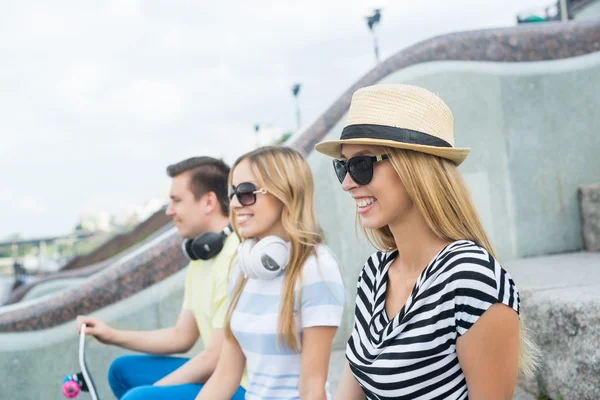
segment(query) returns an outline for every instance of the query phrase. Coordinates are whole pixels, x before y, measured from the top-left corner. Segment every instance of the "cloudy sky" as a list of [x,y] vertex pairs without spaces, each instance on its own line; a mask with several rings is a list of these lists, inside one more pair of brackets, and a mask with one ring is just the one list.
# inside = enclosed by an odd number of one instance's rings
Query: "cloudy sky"
[[291,131],[296,125],[291,84],[302,82],[300,97],[303,125],[312,122],[349,86],[374,66],[372,40],[364,19],[374,7],[383,8],[379,32],[380,52],[383,59],[410,45],[436,35],[456,31],[515,25],[515,15],[526,8],[549,5],[551,0],[432,0],[408,1],[308,0],[298,1],[114,0],[90,1],[4,0],[0,1],[0,163],[0,238],[17,232],[26,237],[66,233],[75,226],[81,211],[102,210],[111,212],[166,195],[169,181],[164,172],[166,165],[189,156],[207,154],[232,162],[239,154],[253,148],[255,123]]

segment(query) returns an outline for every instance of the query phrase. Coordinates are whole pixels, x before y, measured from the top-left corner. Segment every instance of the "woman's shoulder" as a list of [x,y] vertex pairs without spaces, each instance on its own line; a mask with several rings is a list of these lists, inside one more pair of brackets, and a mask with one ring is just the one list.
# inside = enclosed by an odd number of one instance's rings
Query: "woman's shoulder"
[[480,245],[467,239],[450,243],[436,258],[434,263],[427,272],[426,278],[433,280],[427,285],[431,288],[440,288],[451,295],[454,306],[457,330],[461,336],[465,333],[489,307],[497,303],[502,303],[520,313],[520,296],[515,283],[508,272],[503,268],[490,252]]
[[432,262],[431,268],[435,270],[444,270],[450,272],[457,272],[471,268],[483,268],[492,271],[501,266],[490,252],[475,242],[468,240],[458,240],[451,243],[441,250]]
[[309,282],[317,280],[323,280],[328,281],[341,282],[341,275],[339,263],[333,251],[327,246],[322,244],[316,246],[313,254],[307,258],[303,268],[303,277],[305,282]]
[[495,293],[499,291],[504,294],[508,290],[516,292],[516,286],[511,276],[500,264],[490,252],[480,245],[470,240],[460,240],[452,243],[440,252],[430,267],[428,275],[433,276],[436,281],[450,283],[449,287],[458,290],[473,289],[482,292]]

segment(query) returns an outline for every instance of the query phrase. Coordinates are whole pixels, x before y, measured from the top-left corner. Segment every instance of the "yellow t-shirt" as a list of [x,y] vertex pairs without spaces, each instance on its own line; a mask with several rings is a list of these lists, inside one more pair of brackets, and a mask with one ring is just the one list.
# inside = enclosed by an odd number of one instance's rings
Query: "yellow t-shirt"
[[[235,234],[230,234],[225,241],[221,252],[211,260],[198,260],[190,262],[186,276],[184,292],[183,309],[192,311],[194,315],[205,348],[209,346],[212,341],[213,329],[223,329],[228,306],[228,286],[231,261],[236,252],[239,241]],[[241,386],[245,388],[247,381],[246,369],[244,371]]]

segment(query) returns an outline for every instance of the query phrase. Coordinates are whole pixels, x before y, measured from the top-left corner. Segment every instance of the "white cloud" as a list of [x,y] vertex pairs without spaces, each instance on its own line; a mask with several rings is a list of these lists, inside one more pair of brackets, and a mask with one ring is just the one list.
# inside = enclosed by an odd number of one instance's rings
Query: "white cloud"
[[5,189],[0,189],[0,203],[4,203],[8,201],[8,200],[12,198],[12,195]]
[[113,97],[109,97],[108,101],[110,105],[107,111],[112,114],[117,114],[120,112],[132,116],[140,122],[149,123],[163,123],[176,122],[183,111],[179,89],[171,83],[140,79],[134,81],[128,86],[119,92]]
[[14,131],[5,130],[0,136],[0,159],[4,160],[5,163],[13,159],[14,151],[17,145],[17,141],[13,138]]
[[118,17],[139,18],[141,17],[141,0],[110,0],[108,4],[110,11],[113,15]]
[[24,212],[34,214],[42,214],[47,212],[48,210],[47,206],[42,200],[36,199],[28,195],[24,195],[18,202],[18,208]]
[[17,195],[10,191],[6,190],[2,190],[0,193],[0,206],[5,213],[15,213],[25,215],[37,215],[46,213],[48,210],[47,204],[43,200],[34,198],[34,197],[28,194],[21,195]]
[[107,76],[108,72],[102,70],[98,65],[78,63],[74,63],[67,70],[62,78],[58,83],[56,89],[56,95],[60,107],[67,111],[78,112],[91,111],[95,105],[94,100],[99,94],[108,82]]

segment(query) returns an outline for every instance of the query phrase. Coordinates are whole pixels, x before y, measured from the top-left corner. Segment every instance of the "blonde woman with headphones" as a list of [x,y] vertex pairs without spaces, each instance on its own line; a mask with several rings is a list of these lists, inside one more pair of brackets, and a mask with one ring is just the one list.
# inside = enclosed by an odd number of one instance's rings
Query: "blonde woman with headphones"
[[313,179],[309,166],[300,153],[288,147],[263,147],[240,157],[232,167],[229,179],[232,224],[241,241],[232,273],[231,298],[225,328],[226,338],[217,368],[196,399],[201,400],[229,399],[238,387],[245,367],[248,374],[246,399],[284,398],[289,399],[313,399],[324,400],[330,398],[327,382],[328,367],[333,338],[342,319],[344,300],[344,289],[338,265],[332,254],[323,244],[323,237],[315,216]]
[[381,399],[445,399],[512,399],[519,370],[530,374],[536,363],[537,349],[527,338],[521,321],[519,295],[516,284],[498,262],[457,168],[467,157],[470,149],[454,147],[453,117],[449,108],[438,96],[422,88],[408,85],[376,85],[358,90],[353,96],[347,120],[340,139],[318,144],[316,150],[334,158],[333,166],[342,188],[355,199],[358,219],[369,239],[379,250],[367,260],[358,278],[354,327],[346,349],[347,362],[336,394],[338,400]]

